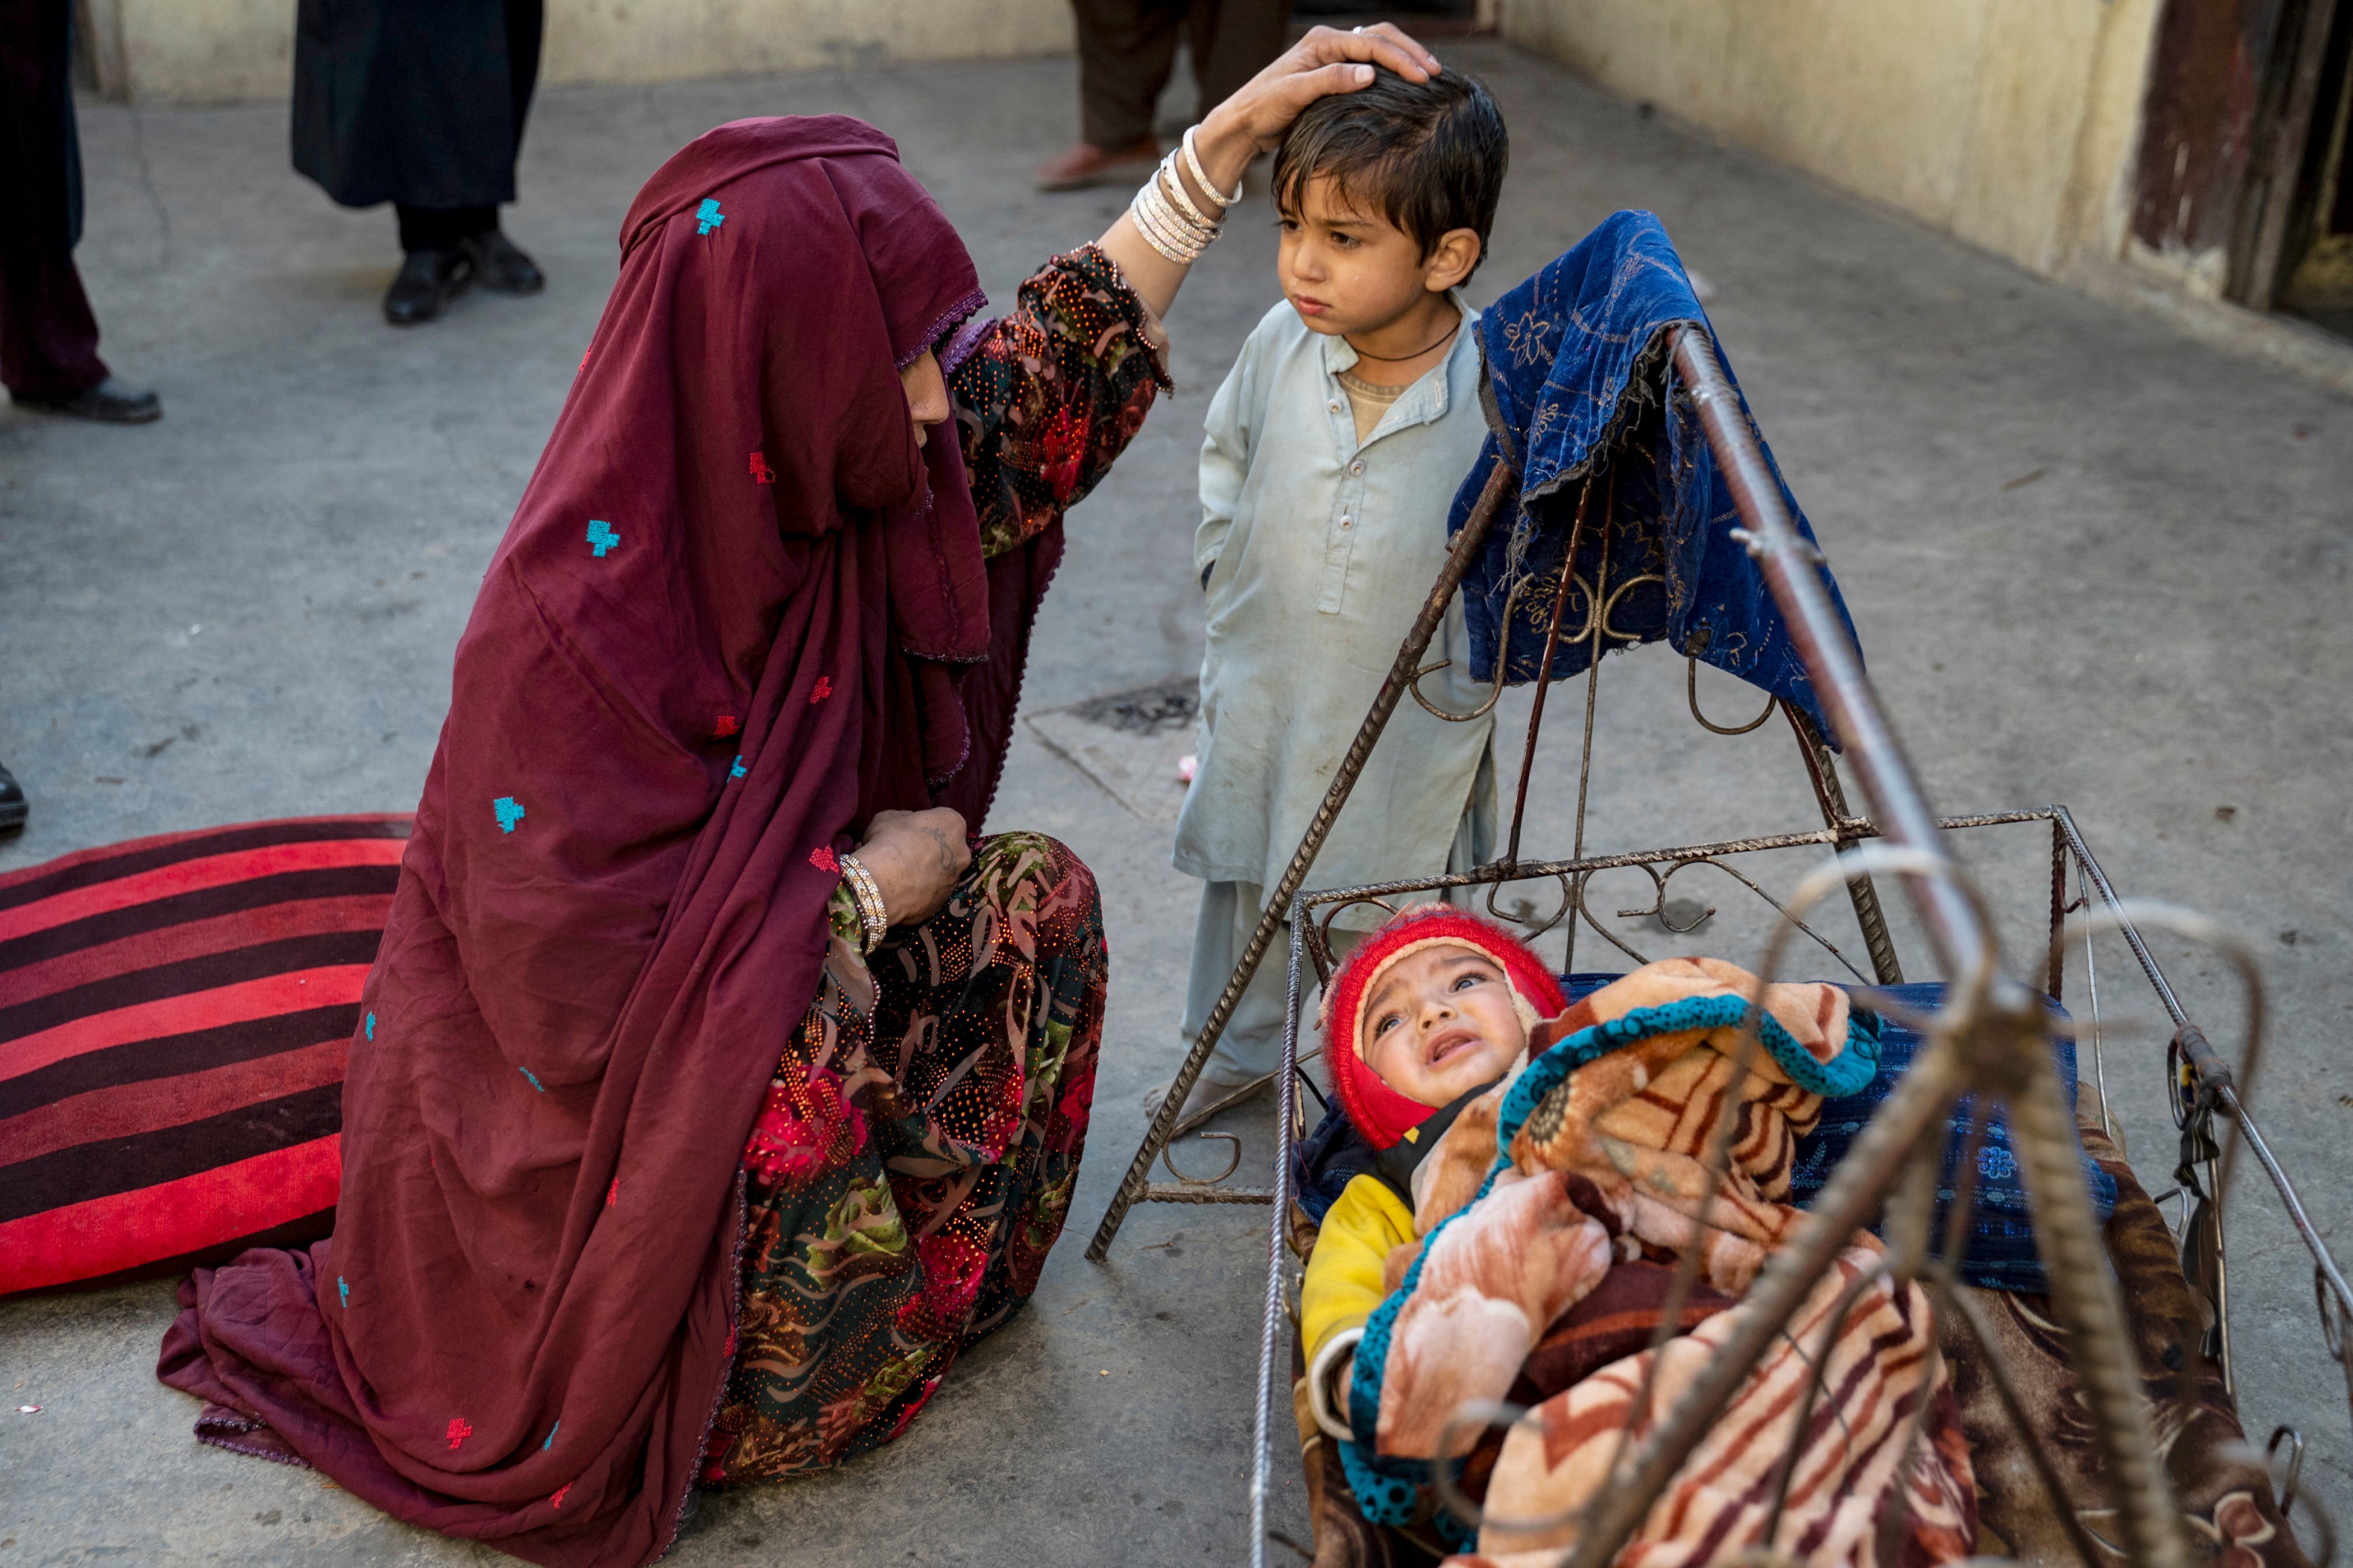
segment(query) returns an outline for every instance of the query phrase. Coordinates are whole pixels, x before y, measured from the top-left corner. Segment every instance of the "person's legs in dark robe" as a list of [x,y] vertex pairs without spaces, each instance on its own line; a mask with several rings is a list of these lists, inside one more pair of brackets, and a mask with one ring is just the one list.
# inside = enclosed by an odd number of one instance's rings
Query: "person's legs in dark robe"
[[[395,206],[405,264],[386,294],[384,311],[395,325],[413,325],[436,318],[447,304],[476,283],[497,291],[520,294],[538,292],[544,285],[543,272],[500,229],[497,201],[449,205],[396,200]],[[535,85],[543,28],[543,0],[502,0],[502,39],[508,100],[502,160],[488,183],[511,194],[513,170]]]
[[0,225],[0,377],[16,401],[108,422],[142,422],[161,416],[154,394],[114,380],[97,353],[99,330],[70,255],[79,230],[79,158],[69,77],[70,7],[62,0],[0,0],[0,204],[9,215]]
[[498,227],[498,207],[493,205],[443,208],[395,204],[400,245],[405,252],[424,249],[455,249],[463,241]]
[[[539,68],[543,25],[544,0],[504,0],[513,144],[511,158],[518,158]],[[544,275],[533,260],[503,235],[492,207],[488,222],[476,226],[463,238],[478,279],[486,288],[506,293],[535,293],[544,286]]]
[[545,279],[533,259],[509,240],[500,228],[496,205],[438,208],[395,204],[404,266],[385,300],[387,318],[403,326],[434,318],[442,307],[477,282],[496,291],[522,294],[540,291]]
[[1225,100],[1283,51],[1288,36],[1289,8],[1282,0],[1076,0],[1082,117],[1082,142],[1037,171],[1040,189],[1072,189],[1146,178],[1161,153],[1151,123],[1158,98],[1171,73],[1180,27],[1187,41],[1198,89],[1197,114]]

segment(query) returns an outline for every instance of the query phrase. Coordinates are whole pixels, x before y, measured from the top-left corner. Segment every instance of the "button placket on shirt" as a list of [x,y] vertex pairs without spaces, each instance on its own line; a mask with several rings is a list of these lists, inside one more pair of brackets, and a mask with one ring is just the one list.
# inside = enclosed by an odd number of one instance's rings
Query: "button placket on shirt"
[[1356,442],[1354,417],[1348,400],[1336,385],[1328,352],[1325,360],[1328,417],[1341,467],[1333,511],[1327,521],[1324,570],[1317,604],[1319,613],[1338,614],[1343,608],[1347,568],[1362,516],[1365,487],[1364,466]]
[[1334,511],[1327,524],[1324,573],[1317,605],[1319,612],[1336,615],[1342,609],[1347,568],[1356,540],[1364,526],[1366,485],[1364,452],[1379,440],[1442,416],[1447,404],[1447,376],[1451,374],[1451,357],[1442,363],[1440,375],[1416,385],[1387,410],[1365,442],[1358,444],[1352,408],[1335,376],[1333,353],[1327,344],[1324,353],[1328,419],[1342,462]]

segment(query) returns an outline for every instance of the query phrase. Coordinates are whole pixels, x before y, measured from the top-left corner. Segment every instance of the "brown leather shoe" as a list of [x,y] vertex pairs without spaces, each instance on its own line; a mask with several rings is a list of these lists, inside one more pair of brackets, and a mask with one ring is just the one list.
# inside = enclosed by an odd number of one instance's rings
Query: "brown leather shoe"
[[1108,151],[1082,142],[1039,167],[1034,174],[1037,189],[1046,192],[1063,192],[1132,182],[1138,184],[1149,176],[1161,159],[1161,151],[1155,139],[1149,135],[1127,147]]

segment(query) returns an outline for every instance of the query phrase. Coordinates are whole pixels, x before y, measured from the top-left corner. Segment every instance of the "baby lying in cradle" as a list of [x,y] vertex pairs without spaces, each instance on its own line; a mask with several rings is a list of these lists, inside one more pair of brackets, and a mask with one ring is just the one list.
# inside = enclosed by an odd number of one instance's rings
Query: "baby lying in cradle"
[[[1804,1216],[1787,1201],[1794,1142],[1813,1127],[1825,1095],[1852,1094],[1875,1066],[1876,1026],[1831,985],[1767,986],[1754,1046],[1743,1026],[1755,978],[1717,960],[1672,960],[1647,965],[1570,1005],[1540,960],[1505,929],[1446,905],[1409,909],[1361,942],[1333,978],[1322,1019],[1333,1080],[1349,1121],[1377,1152],[1326,1214],[1305,1274],[1300,1321],[1314,1420],[1340,1447],[1361,1510],[1376,1523],[1430,1525],[1468,1549],[1472,1531],[1439,1510],[1427,1476],[1443,1429],[1471,1402],[1515,1398],[1535,1409],[1472,1462],[1465,1485],[1484,1486],[1485,1525],[1470,1563],[1552,1562],[1577,1527],[1514,1531],[1509,1521],[1560,1520],[1599,1489],[1643,1379],[1674,1258],[1697,1232],[1703,1273],[1653,1378],[1652,1420],[1673,1403],[1741,1319],[1740,1298]],[[1636,1542],[1716,1552],[1762,1541],[1783,1455],[1801,1452],[1775,1542],[1810,1563],[1872,1562],[1878,1518],[1904,1489],[1913,1561],[1966,1557],[1977,1534],[1969,1462],[1923,1292],[1883,1279],[1862,1286],[1839,1326],[1828,1323],[1839,1297],[1879,1263],[1881,1244],[1858,1232],[1637,1533]],[[1795,1430],[1802,1390],[1825,1343],[1832,1370],[1802,1435]],[[1704,1165],[1716,1128],[1732,1117],[1729,1167],[1711,1198]],[[1472,1419],[1446,1446],[1459,1457],[1485,1433]]]

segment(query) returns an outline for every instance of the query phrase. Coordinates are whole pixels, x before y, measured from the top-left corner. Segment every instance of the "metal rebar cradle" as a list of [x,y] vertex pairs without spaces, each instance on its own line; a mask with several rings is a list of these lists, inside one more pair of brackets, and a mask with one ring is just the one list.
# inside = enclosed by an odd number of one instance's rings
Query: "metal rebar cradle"
[[[2252,1152],[2311,1259],[2324,1344],[2353,1412],[2353,1291],[2245,1104],[2262,1045],[2263,992],[2249,948],[2197,915],[2120,899],[2064,805],[1947,818],[1933,815],[1822,582],[1820,551],[1799,532],[1704,328],[1673,328],[1668,395],[1688,400],[1746,527],[1733,535],[1757,563],[1860,787],[1865,813],[1850,811],[1831,749],[1799,710],[1779,701],[1743,726],[1712,723],[1690,686],[1692,715],[1716,734],[1746,733],[1782,709],[1792,725],[1824,826],[1782,835],[1587,857],[1584,841],[1595,689],[1620,586],[1576,576],[1577,545],[1595,498],[1610,526],[1609,482],[1588,474],[1550,621],[1505,854],[1469,873],[1303,893],[1316,855],[1397,704],[1416,689],[1431,636],[1515,488],[1511,465],[1498,462],[1204,1031],[1195,1043],[1087,1251],[1098,1263],[1135,1202],[1271,1204],[1250,1506],[1252,1568],[1266,1562],[1269,1514],[1276,1433],[1287,1417],[1285,1325],[1294,1320],[1292,1146],[1304,1130],[1302,998],[1332,970],[1331,921],[1346,908],[1483,886],[1488,910],[1539,934],[1565,924],[1568,971],[1580,923],[1640,963],[1645,959],[1585,907],[1594,875],[1630,869],[1648,875],[1658,895],[1651,909],[1619,911],[1667,921],[1666,883],[1702,865],[1730,876],[1774,907],[1778,923],[1758,975],[1774,980],[1790,939],[1803,935],[1865,979],[1805,918],[1826,895],[1846,889],[1878,984],[1903,981],[1875,879],[1899,883],[1937,969],[1951,978],[1939,1010],[1916,1023],[1928,1040],[1831,1175],[1804,1224],[1748,1291],[1756,1310],[1644,1440],[1622,1443],[1614,1484],[1600,1489],[1559,1563],[1590,1568],[1613,1561],[1720,1411],[1856,1229],[1884,1215],[1893,1276],[1918,1281],[1972,1331],[2019,1436],[2086,1567],[2109,1562],[2067,1510],[2043,1436],[2033,1431],[1973,1307],[1953,1285],[1967,1202],[1956,1200],[1941,1249],[1929,1244],[1945,1126],[1964,1096],[1975,1105],[1974,1145],[1990,1103],[2006,1109],[2057,1320],[2069,1337],[2126,1560],[2161,1568],[2192,1560],[2149,1429],[2117,1282],[2108,1265],[2050,1044],[2051,1019],[2035,991],[2004,972],[1984,895],[1946,847],[1953,831],[2049,824],[2051,896],[2048,943],[2035,977],[2056,1001],[2073,945],[2080,942],[2090,992],[2087,1033],[2101,1119],[2109,1117],[2093,935],[2112,931],[2126,942],[2172,1026],[2167,1089],[2183,1145],[2179,1258],[2211,1317],[2207,1348],[2232,1389],[2222,1203],[2241,1146]],[[1291,934],[1272,1187],[1228,1187],[1221,1177],[1153,1183],[1190,1089],[1251,977],[1287,924]],[[1555,649],[1590,638],[1584,747],[1570,858],[1523,862],[1520,837]],[[2249,1040],[2234,1068],[2186,1013],[2141,932],[2144,926],[2217,947],[2242,977],[2249,999]],[[1736,863],[1762,853],[1829,849],[1832,853],[1782,900]],[[1497,908],[1503,887],[1542,879],[1558,883],[1557,909]],[[2294,1507],[2303,1438],[2282,1427],[2295,1442],[2280,1510]],[[1687,1292],[1700,1267],[1697,1247],[1685,1249],[1675,1289]],[[1738,1561],[1778,1566],[1794,1558],[1753,1550]],[[1564,626],[1573,592],[1584,600],[1579,626]],[[2327,1538],[2330,1523],[2306,1492],[2308,1516]],[[1728,1138],[1717,1138],[1711,1172],[1721,1180]],[[1462,1412],[1472,1426],[1510,1412]]]

